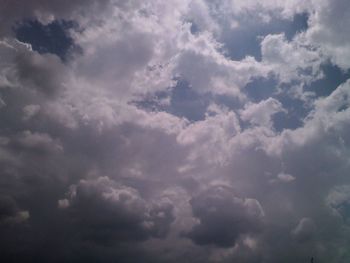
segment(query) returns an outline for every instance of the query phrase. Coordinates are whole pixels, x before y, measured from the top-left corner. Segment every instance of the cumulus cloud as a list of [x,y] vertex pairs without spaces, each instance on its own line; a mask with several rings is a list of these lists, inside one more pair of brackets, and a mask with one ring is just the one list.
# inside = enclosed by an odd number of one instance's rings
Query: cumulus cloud
[[[328,262],[348,263],[349,207],[349,117],[350,93],[349,81],[332,86],[347,78],[348,61],[347,4],[342,0],[241,1],[237,0],[213,1],[200,0],[146,1],[95,0],[83,1],[0,1],[0,253],[4,262],[36,262],[38,257],[44,262],[115,262],[300,262],[312,256]],[[55,54],[36,52],[30,38],[23,43],[16,39],[16,30],[27,21],[35,21],[45,29],[49,23],[63,21],[75,25],[61,30],[81,52],[74,50],[63,60]],[[247,31],[257,44],[253,58],[239,40]],[[309,91],[321,80],[329,84],[330,94],[321,98]],[[195,107],[198,118],[186,118]],[[297,24],[300,16],[305,17],[304,25]],[[58,46],[66,38],[55,37]],[[233,59],[237,51],[243,59]],[[28,22],[27,33],[34,34]],[[343,80],[334,80],[339,74]]]
[[[318,46],[329,56],[333,63],[345,70],[349,68],[348,58],[349,58],[349,43],[348,35],[346,31],[346,27],[350,22],[347,14],[349,10],[349,5],[344,0],[339,0],[335,1],[321,1],[318,3],[315,2],[313,6],[313,12],[310,18],[310,27],[307,33],[307,35],[309,42],[316,46]],[[337,20],[333,18],[337,16]]]
[[137,190],[133,188],[120,185],[106,177],[101,177],[95,180],[82,180],[76,185],[72,185],[68,194],[68,199],[63,199],[58,202],[60,208],[67,210],[75,227],[80,228],[80,234],[82,239],[91,240],[95,242],[110,243],[125,241],[141,241],[151,237],[165,237],[174,218],[173,211],[173,205],[169,202],[165,200],[158,200],[150,205],[142,198]]
[[178,65],[175,72],[181,77],[185,79],[194,89],[205,93],[207,92],[217,94],[221,94],[233,96],[243,99],[245,97],[240,90],[255,77],[262,77],[267,76],[269,69],[263,65],[258,63],[253,57],[247,57],[241,61],[233,61],[224,56],[219,50],[221,45],[209,34],[205,33],[198,36],[194,36],[188,33],[183,36],[185,43],[181,43],[182,47],[182,51],[178,59]]
[[193,240],[196,243],[200,245],[207,245],[211,244],[223,247],[229,247],[234,245],[240,235],[258,232],[261,227],[264,214],[264,212],[259,202],[254,199],[245,199],[237,197],[231,192],[232,190],[225,187],[216,186],[202,192],[190,201],[194,215],[198,220],[198,222],[186,236]]
[[272,70],[278,77],[282,83],[295,81],[310,82],[314,81],[322,76],[322,71],[320,70],[320,66],[323,62],[323,58],[319,50],[312,46],[307,46],[304,42],[301,34],[290,42],[288,42],[283,34],[279,34],[277,35],[269,35],[265,36],[261,43],[261,50],[263,63],[267,63],[272,69]]
[[[208,109],[205,120],[194,123],[189,125],[178,134],[177,140],[180,144],[192,146],[192,152],[190,158],[195,160],[205,157],[208,162],[219,163],[225,163],[229,149],[227,143],[233,136],[240,132],[240,125],[236,114],[228,109],[218,107],[215,105],[211,105]],[[218,151],[214,157],[211,153],[217,149]]]
[[271,98],[268,99],[260,102],[256,104],[251,103],[245,106],[245,109],[241,111],[240,115],[241,117],[244,121],[248,121],[255,125],[261,125],[269,128],[273,128],[272,116],[277,113],[280,112],[286,112],[282,105],[278,100]]

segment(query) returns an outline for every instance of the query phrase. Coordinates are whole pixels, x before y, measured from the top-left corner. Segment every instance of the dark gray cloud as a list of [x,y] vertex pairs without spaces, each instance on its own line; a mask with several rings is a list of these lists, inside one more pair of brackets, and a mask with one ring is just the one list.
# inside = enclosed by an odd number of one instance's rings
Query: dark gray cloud
[[194,217],[198,219],[199,223],[194,226],[190,232],[185,235],[190,238],[196,243],[200,245],[209,245],[211,244],[223,247],[230,247],[234,245],[241,234],[253,234],[257,232],[262,228],[264,212],[258,201],[254,199],[243,199],[235,196],[230,188],[218,186],[213,187],[204,191],[190,201],[192,208]]
[[29,214],[28,211],[23,211],[19,209],[17,205],[15,200],[11,197],[9,196],[3,195],[1,196],[0,197],[0,225],[3,225],[21,223],[25,221],[29,218]]
[[99,243],[106,243],[106,244],[124,241],[140,241],[145,240],[151,237],[165,237],[170,228],[170,224],[174,221],[173,209],[173,205],[169,202],[159,200],[151,204],[149,204],[141,197],[136,189],[121,185],[105,177],[101,177],[96,180],[86,181],[82,181],[77,185],[73,185],[68,195],[68,199],[59,200],[58,204],[61,209],[68,210],[69,217],[83,240],[90,240]]
[[308,218],[302,218],[296,227],[292,230],[292,234],[299,242],[303,242],[308,241],[313,238],[314,235],[316,231],[316,227],[315,224],[312,219]]

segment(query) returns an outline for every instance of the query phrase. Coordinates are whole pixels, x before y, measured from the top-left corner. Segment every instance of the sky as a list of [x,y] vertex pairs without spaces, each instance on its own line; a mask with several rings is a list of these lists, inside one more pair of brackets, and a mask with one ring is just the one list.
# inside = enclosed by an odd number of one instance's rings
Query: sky
[[312,256],[317,263],[345,263],[350,261],[350,65],[350,4],[345,0],[51,0],[0,0],[0,262],[44,262],[191,263],[281,263],[310,262]]

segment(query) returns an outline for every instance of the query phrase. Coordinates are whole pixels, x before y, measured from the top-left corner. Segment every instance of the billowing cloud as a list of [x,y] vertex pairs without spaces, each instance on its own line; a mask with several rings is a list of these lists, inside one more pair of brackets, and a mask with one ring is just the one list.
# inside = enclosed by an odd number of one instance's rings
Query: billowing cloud
[[262,207],[256,199],[244,199],[234,196],[231,189],[225,187],[215,186],[204,191],[190,201],[194,215],[199,221],[187,235],[190,238],[196,243],[200,245],[207,245],[211,244],[224,247],[228,247],[233,246],[240,235],[258,232],[261,227],[264,214]]
[[91,240],[96,242],[109,243],[124,241],[141,240],[141,241],[151,237],[165,237],[174,218],[172,211],[174,206],[169,202],[158,200],[149,205],[142,198],[136,189],[120,185],[106,177],[101,177],[95,180],[85,181],[80,181],[78,185],[72,185],[68,194],[68,199],[63,199],[58,202],[59,208],[67,210],[75,227],[80,229],[80,234],[82,239]]
[[246,105],[244,110],[242,110],[240,115],[241,115],[242,120],[251,122],[252,124],[265,126],[271,128],[273,127],[272,116],[277,113],[280,112],[285,112],[286,114],[285,110],[282,105],[278,100],[271,98],[268,99],[260,102],[256,104],[250,104]]
[[[313,7],[314,11],[310,19],[310,27],[307,32],[307,36],[309,40],[313,45],[318,46],[329,56],[333,63],[345,70],[349,68],[348,58],[349,56],[349,46],[348,35],[346,29],[346,27],[350,22],[347,14],[349,10],[349,5],[344,0],[330,1],[321,1],[318,3],[315,2]],[[337,16],[337,20],[333,18]]]
[[[3,262],[63,262],[243,262],[256,263],[301,262],[314,257],[317,262],[344,263],[349,261],[349,180],[350,110],[349,53],[347,3],[342,0],[209,1],[205,0],[139,1],[104,0],[74,1],[0,1],[0,257]],[[64,56],[44,44],[50,38],[48,45],[64,46],[68,50]],[[325,85],[328,92],[322,97],[320,91]],[[40,38],[41,50],[33,42]],[[28,37],[18,37],[23,30]]]
[[265,36],[261,43],[261,49],[263,62],[266,63],[273,68],[272,70],[278,77],[282,83],[285,82],[299,81],[308,82],[313,81],[321,77],[322,73],[320,70],[320,66],[323,61],[319,50],[314,47],[309,47],[303,43],[303,34],[299,35],[290,42],[288,42],[283,34],[279,34],[277,35],[269,35]]

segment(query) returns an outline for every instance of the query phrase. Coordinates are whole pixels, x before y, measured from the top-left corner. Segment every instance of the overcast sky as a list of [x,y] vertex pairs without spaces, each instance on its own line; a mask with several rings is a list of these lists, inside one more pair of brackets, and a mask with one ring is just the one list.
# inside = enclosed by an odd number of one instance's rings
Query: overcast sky
[[316,263],[348,263],[350,258],[350,84],[350,3],[346,0],[51,0],[0,0],[0,262],[36,262],[199,263],[233,262],[248,263],[307,263],[314,257]]

